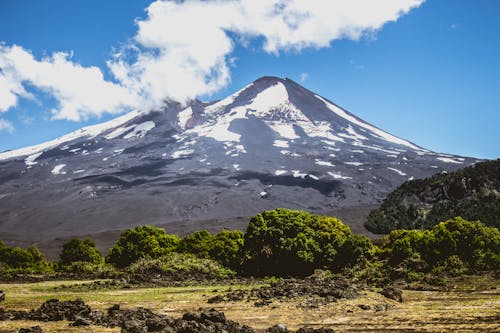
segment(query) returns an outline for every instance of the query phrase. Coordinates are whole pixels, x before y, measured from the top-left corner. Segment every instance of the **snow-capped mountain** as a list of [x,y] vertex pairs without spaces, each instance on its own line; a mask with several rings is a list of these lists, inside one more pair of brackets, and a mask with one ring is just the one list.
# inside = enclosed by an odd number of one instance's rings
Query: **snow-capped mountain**
[[79,235],[129,227],[139,224],[170,224],[200,221],[199,228],[204,228],[203,221],[247,217],[265,209],[284,207],[303,209],[319,213],[332,213],[338,208],[380,203],[386,194],[405,181],[468,166],[478,160],[432,152],[388,133],[366,122],[324,98],[287,79],[263,77],[225,99],[210,103],[195,101],[187,106],[168,102],[163,110],[151,112],[135,111],[105,123],[87,127],[41,145],[0,153],[0,240],[19,235],[35,240],[68,235]]

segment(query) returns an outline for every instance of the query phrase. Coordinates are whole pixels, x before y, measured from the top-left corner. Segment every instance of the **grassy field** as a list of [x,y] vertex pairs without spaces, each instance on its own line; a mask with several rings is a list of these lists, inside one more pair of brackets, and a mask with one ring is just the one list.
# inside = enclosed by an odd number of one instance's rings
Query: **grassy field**
[[[126,308],[142,306],[164,314],[177,317],[188,311],[197,312],[202,308],[215,308],[224,312],[227,318],[253,327],[261,331],[277,323],[285,323],[292,331],[303,325],[332,327],[336,332],[500,332],[500,282],[492,278],[483,277],[460,281],[454,290],[447,292],[404,290],[404,303],[399,303],[389,300],[378,294],[376,289],[362,291],[362,297],[350,300],[343,300],[313,309],[300,307],[301,299],[281,303],[277,301],[266,307],[255,307],[253,303],[244,301],[218,304],[207,304],[207,298],[233,289],[252,288],[259,285],[213,285],[207,286],[88,290],[76,286],[90,281],[63,281],[17,284],[0,284],[0,288],[8,296],[1,306],[8,309],[25,310],[38,307],[45,301],[52,298],[67,300],[81,297],[94,309],[105,309],[117,303]],[[47,332],[120,332],[119,328],[111,329],[95,326],[87,328],[73,328],[68,326],[68,322],[59,322],[45,323],[21,321],[0,321],[0,332],[16,332],[21,327],[40,325]],[[376,304],[385,304],[388,310],[376,312],[374,309]],[[363,310],[358,305],[370,305],[370,310]],[[60,286],[73,286],[72,290]]]

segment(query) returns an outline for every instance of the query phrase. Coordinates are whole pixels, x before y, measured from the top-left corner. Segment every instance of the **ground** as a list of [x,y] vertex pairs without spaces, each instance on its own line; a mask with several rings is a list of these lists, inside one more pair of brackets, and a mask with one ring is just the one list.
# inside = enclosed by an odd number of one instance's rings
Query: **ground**
[[[7,309],[35,309],[48,299],[55,298],[66,300],[82,297],[93,309],[105,309],[116,303],[125,308],[142,306],[173,317],[179,317],[186,312],[199,312],[200,308],[215,308],[225,313],[227,318],[252,327],[262,332],[267,328],[277,323],[285,323],[292,331],[304,325],[333,328],[337,332],[500,332],[500,281],[492,277],[474,277],[458,281],[452,291],[427,291],[403,290],[404,303],[399,303],[385,298],[379,294],[377,288],[368,288],[360,293],[362,297],[348,300],[343,299],[317,308],[305,308],[300,306],[302,299],[296,299],[286,302],[275,301],[268,306],[256,307],[253,302],[241,301],[216,304],[208,304],[207,300],[215,295],[238,289],[254,288],[266,282],[258,281],[244,285],[225,284],[184,287],[170,287],[122,289],[100,288],[93,290],[81,285],[90,281],[58,281],[31,283],[0,284],[0,289],[7,294],[6,300],[0,305]],[[120,332],[119,328],[109,329],[97,326],[86,328],[73,328],[68,326],[68,322],[56,322],[44,323],[24,321],[0,321],[0,332],[17,332],[18,328],[39,325],[47,332]],[[376,304],[384,304],[388,310],[375,311]],[[369,305],[371,309],[363,310],[359,305]]]

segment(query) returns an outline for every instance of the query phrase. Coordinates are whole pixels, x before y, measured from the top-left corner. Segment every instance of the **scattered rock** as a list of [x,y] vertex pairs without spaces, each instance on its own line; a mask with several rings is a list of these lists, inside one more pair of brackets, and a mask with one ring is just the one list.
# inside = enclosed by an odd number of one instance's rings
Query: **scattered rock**
[[403,302],[402,291],[393,287],[386,287],[388,288],[384,288],[380,293],[381,294],[387,298],[400,302]]
[[369,305],[361,304],[357,306],[363,310],[370,310],[371,308]]
[[5,297],[5,293],[1,290],[0,291],[0,302],[4,301],[6,296]]
[[384,311],[387,310],[387,306],[385,304],[379,303],[380,304],[376,304],[374,308],[376,312]]
[[207,303],[218,303],[232,301],[253,300],[256,307],[266,306],[270,304],[275,300],[279,301],[283,301],[304,296],[305,300],[299,306],[307,308],[316,308],[322,305],[331,303],[343,298],[351,299],[357,297],[358,293],[356,287],[351,283],[343,279],[318,278],[313,276],[305,279],[291,279],[281,280],[270,286],[265,286],[257,289],[249,290],[238,290],[222,295],[215,296],[209,299]]

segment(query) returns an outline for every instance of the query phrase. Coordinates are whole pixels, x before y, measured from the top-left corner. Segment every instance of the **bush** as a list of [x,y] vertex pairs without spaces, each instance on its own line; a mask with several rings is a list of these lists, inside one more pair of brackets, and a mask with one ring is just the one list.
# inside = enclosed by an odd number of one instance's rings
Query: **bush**
[[89,239],[83,240],[75,238],[63,244],[61,255],[60,256],[59,264],[62,266],[66,266],[70,265],[75,262],[84,262],[97,265],[103,263],[103,258],[100,252],[96,248],[96,243]]
[[241,267],[243,259],[244,235],[242,232],[235,230],[232,231],[228,230],[222,230],[214,236],[212,247],[210,251],[210,257],[223,265],[232,269],[239,270]]
[[205,230],[200,230],[202,231],[197,231],[185,236],[181,239],[177,248],[177,252],[194,254],[200,258],[210,258],[210,254],[213,247],[214,240],[214,236]]
[[[497,228],[487,227],[479,221],[468,221],[457,217],[440,223],[430,231],[408,230],[397,230],[390,233],[383,247],[383,252],[390,265],[394,267],[400,265],[419,271],[432,271],[436,273],[448,273],[452,275],[462,274],[470,269],[474,271],[491,270],[500,270],[500,233]],[[416,264],[411,267],[411,263]]]
[[106,257],[106,262],[110,263],[119,268],[123,268],[142,258],[147,258],[154,259],[165,255],[175,250],[179,243],[179,239],[176,235],[167,234],[164,229],[151,226],[138,226],[138,227],[124,231],[120,236],[116,243],[110,249]]
[[350,234],[350,229],[336,218],[332,217],[313,215],[302,211],[279,208],[271,211],[265,211],[251,218],[245,236],[245,250],[247,258],[245,265],[249,273],[257,275],[307,275],[312,273],[315,268],[335,268],[335,262],[339,248]]
[[135,276],[143,276],[148,279],[154,276],[162,277],[187,278],[197,279],[198,278],[223,278],[234,275],[234,271],[224,267],[217,262],[211,259],[200,258],[192,254],[182,253],[178,253],[172,252],[158,259],[142,258],[128,267],[128,272]]
[[340,248],[336,257],[335,265],[337,269],[352,267],[356,265],[359,265],[372,258],[374,250],[374,247],[371,241],[366,237],[361,235],[357,235],[351,234],[347,238],[343,243]]

